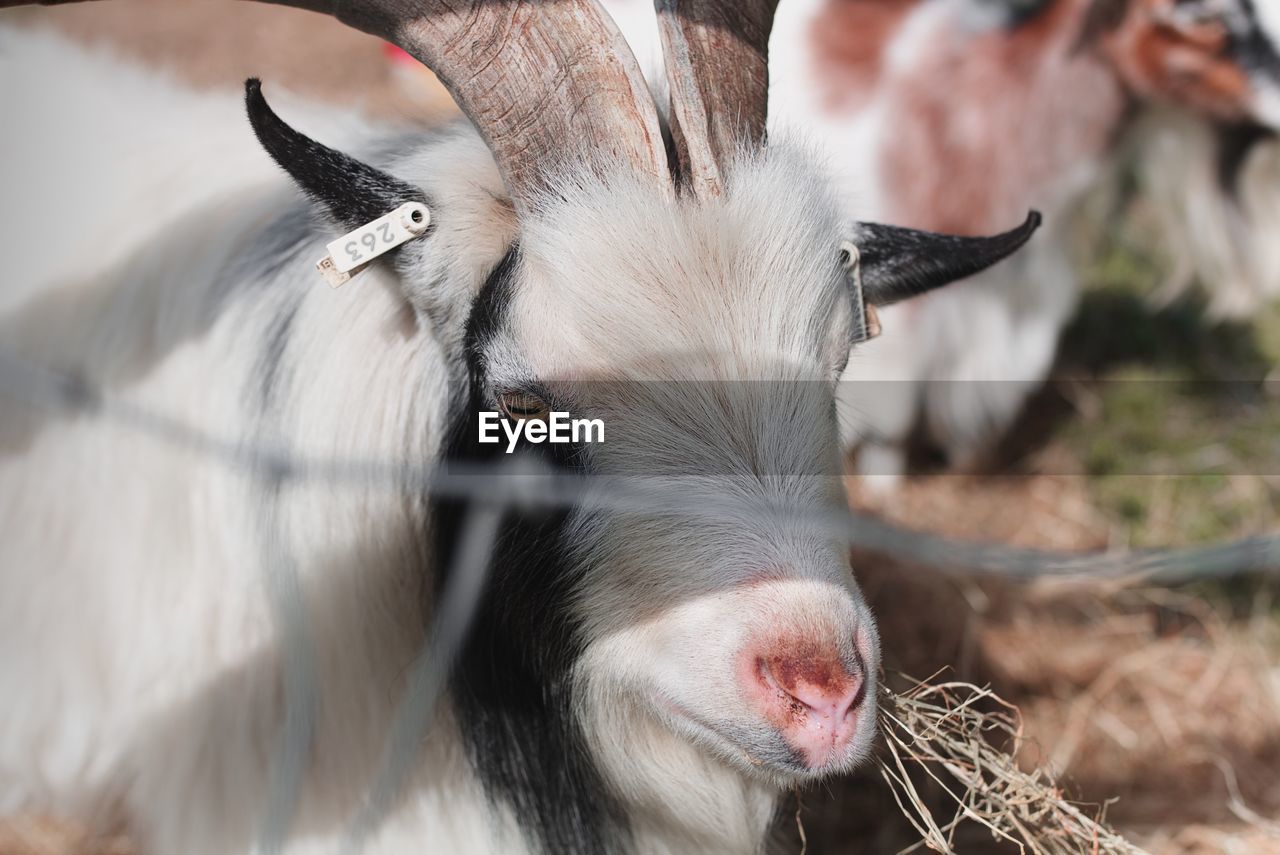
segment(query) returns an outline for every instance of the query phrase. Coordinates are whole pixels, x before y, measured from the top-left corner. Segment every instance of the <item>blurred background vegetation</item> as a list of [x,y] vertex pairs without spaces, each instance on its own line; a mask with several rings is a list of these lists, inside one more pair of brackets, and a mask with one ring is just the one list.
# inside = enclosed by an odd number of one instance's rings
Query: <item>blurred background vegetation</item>
[[1114,213],[1093,261],[1085,267],[1086,287],[1078,314],[1064,338],[1053,386],[1075,396],[1077,417],[1061,425],[1054,434],[1088,475],[1090,496],[1125,542],[1138,546],[1204,543],[1264,531],[1280,517],[1280,373],[1280,305],[1268,305],[1247,321],[1211,321],[1201,292],[1194,290],[1165,303],[1158,298],[1171,269],[1142,198],[1130,194]]

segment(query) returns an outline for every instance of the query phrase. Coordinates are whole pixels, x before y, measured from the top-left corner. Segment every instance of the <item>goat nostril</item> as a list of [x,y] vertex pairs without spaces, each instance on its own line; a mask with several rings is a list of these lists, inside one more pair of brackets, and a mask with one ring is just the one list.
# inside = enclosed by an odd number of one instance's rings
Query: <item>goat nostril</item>
[[768,660],[764,658],[758,658],[756,663],[757,667],[757,672],[762,682],[770,689],[777,693],[789,696],[791,695],[781,684],[775,675]]
[[792,661],[757,658],[757,670],[761,681],[770,691],[787,700],[795,713],[804,712],[838,720],[848,717],[858,706],[863,693],[864,680],[859,673],[850,673],[842,667],[834,668],[826,666],[805,668]]
[[814,711],[814,707],[797,693],[792,686],[786,685],[779,677],[769,660],[763,658],[758,660],[758,667],[761,678],[765,685],[776,694],[787,699],[795,713]]

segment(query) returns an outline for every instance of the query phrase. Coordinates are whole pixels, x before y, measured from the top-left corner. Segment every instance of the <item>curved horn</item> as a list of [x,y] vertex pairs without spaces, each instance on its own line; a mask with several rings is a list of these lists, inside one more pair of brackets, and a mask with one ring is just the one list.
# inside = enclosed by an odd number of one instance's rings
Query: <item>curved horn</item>
[[735,147],[764,145],[766,125],[768,85],[767,50],[777,0],[655,0],[671,92],[671,120],[681,175],[697,193],[720,194],[723,189],[722,168]]
[[977,273],[1003,260],[1026,243],[1040,226],[1043,219],[1038,211],[1031,211],[1021,225],[997,235],[981,237],[962,237],[873,223],[860,222],[854,225],[852,240],[857,248],[864,298],[868,304],[882,306],[915,296]]
[[[265,0],[270,2],[328,14],[351,26],[399,46],[433,70],[484,137],[518,206],[529,203],[546,185],[546,180],[577,153],[588,152],[596,165],[628,167],[669,185],[669,171],[657,113],[638,65],[617,27],[594,0]],[[0,8],[30,4],[33,0],[0,0]],[[69,0],[36,0],[44,6]]]

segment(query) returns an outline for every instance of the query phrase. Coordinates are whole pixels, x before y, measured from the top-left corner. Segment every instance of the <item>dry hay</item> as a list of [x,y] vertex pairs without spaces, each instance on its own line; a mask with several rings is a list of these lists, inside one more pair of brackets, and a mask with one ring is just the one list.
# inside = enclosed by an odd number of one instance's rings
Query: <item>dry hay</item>
[[[1022,770],[1045,769],[1075,803],[1106,804],[1108,822],[1134,845],[1161,855],[1280,855],[1280,626],[1274,586],[1261,581],[1172,590],[1054,584],[1020,586],[953,577],[869,555],[856,555],[854,565],[880,625],[888,669],[894,673],[930,674],[946,668],[958,679],[989,687],[1021,712],[1023,738],[1016,752]],[[817,852],[844,855],[896,852],[919,840],[919,831],[902,819],[894,830],[883,812],[894,809],[875,795],[883,783],[857,776],[805,796],[806,823]],[[1018,847],[1000,843],[976,823],[966,823],[959,853],[1016,852]],[[918,769],[913,777],[934,816],[952,816],[955,801]]]
[[[972,833],[958,849],[953,834],[966,820],[986,827],[993,839],[1014,845],[1009,851],[1068,853],[1150,852],[1183,855],[1280,855],[1280,633],[1266,589],[1255,597],[1251,615],[1229,619],[1226,608],[1189,594],[1159,590],[1101,592],[1094,588],[1063,591],[1044,588],[1030,590],[976,630],[983,669],[1019,707],[986,689],[961,681],[916,683],[900,693],[885,691],[880,720],[887,748],[879,767],[922,842],[903,850],[975,851]],[[1065,787],[1094,805],[1106,805],[1107,824],[1097,806],[1089,810],[1065,795]]]
[[1280,853],[1280,712],[1280,633],[1269,597],[1259,595],[1249,616],[1228,618],[1228,609],[1188,594],[1166,591],[1128,591],[1103,599],[1078,592],[1045,604],[1021,606],[1006,623],[981,630],[978,643],[992,678],[1021,705],[1028,733],[1036,738],[1023,753],[1023,762],[1063,771],[1095,797],[1119,797],[1111,816],[1150,850],[1163,853]]
[[[954,833],[963,821],[976,822],[989,830],[993,838],[1013,844],[1020,852],[1047,855],[1062,853],[1112,853],[1132,855],[1143,851],[1108,828],[1097,816],[1065,799],[1063,792],[1044,769],[1024,770],[1016,759],[1024,739],[1019,711],[987,689],[959,681],[919,682],[901,694],[884,689],[879,718],[888,753],[880,762],[880,772],[892,791],[899,808],[921,836],[921,842],[904,852],[924,847],[940,853],[957,853]],[[955,815],[939,820],[913,781],[912,767],[921,769],[953,800]]]

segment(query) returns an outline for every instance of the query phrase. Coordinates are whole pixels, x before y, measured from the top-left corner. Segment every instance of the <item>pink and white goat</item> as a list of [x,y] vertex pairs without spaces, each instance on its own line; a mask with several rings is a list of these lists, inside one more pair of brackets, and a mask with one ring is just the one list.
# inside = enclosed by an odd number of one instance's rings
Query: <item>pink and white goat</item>
[[975,234],[1033,207],[1045,213],[1047,234],[1014,261],[922,299],[886,309],[882,320],[894,333],[855,351],[840,393],[842,430],[849,445],[860,446],[859,469],[893,479],[904,469],[904,443],[922,426],[957,466],[972,464],[1007,427],[1050,370],[1059,337],[1077,302],[1079,282],[1067,249],[1071,215],[1083,198],[1106,177],[1128,131],[1147,113],[1170,114],[1193,130],[1177,132],[1160,123],[1142,170],[1159,191],[1171,230],[1214,289],[1217,310],[1237,312],[1280,290],[1276,227],[1280,227],[1280,196],[1257,183],[1260,176],[1276,177],[1279,149],[1252,146],[1280,126],[1280,4],[1265,0],[797,0],[780,8],[772,43],[771,128],[799,128],[826,148],[846,208],[920,228]]

